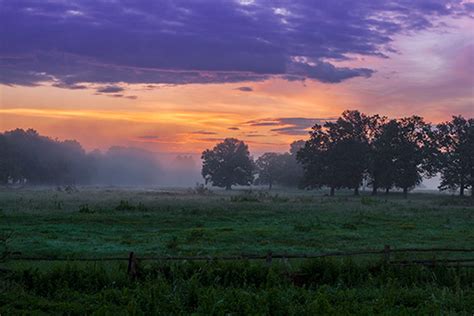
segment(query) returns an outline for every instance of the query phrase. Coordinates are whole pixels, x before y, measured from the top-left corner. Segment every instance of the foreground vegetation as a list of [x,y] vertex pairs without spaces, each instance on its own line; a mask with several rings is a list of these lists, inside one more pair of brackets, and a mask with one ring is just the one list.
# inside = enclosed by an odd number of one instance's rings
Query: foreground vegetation
[[250,262],[228,263],[217,262],[203,263],[182,262],[171,264],[152,264],[143,268],[137,281],[126,277],[125,266],[119,266],[115,269],[106,269],[103,265],[65,266],[42,272],[35,270],[25,270],[2,276],[4,281],[0,289],[0,314],[32,313],[81,315],[94,313],[98,315],[186,314],[195,313],[205,315],[316,315],[321,314],[356,315],[382,314],[401,315],[423,314],[437,315],[448,314],[471,315],[474,310],[474,270],[440,267],[436,268],[410,267],[391,267],[378,264],[362,265],[349,261],[319,260],[309,260],[296,268],[283,264],[268,266]]
[[[367,249],[382,249],[387,243],[394,248],[417,247],[444,247],[471,248],[474,243],[474,206],[471,199],[439,195],[415,193],[405,200],[401,194],[355,197],[348,192],[337,197],[329,197],[318,191],[219,191],[211,192],[203,188],[184,190],[48,187],[49,188],[0,189],[0,228],[2,236],[10,236],[5,245],[8,251],[19,252],[24,256],[61,257],[126,257],[131,250],[139,257],[154,255],[224,255],[280,253],[313,253]],[[401,267],[382,264],[381,257],[377,255],[352,259],[318,260],[273,260],[271,266],[259,261],[219,262],[140,262],[138,279],[128,278],[126,262],[80,263],[5,260],[0,263],[0,311],[2,315],[29,313],[118,315],[123,314],[269,314],[280,315],[349,314],[452,314],[471,315],[474,310],[474,269],[455,267]],[[396,255],[392,259],[411,259],[412,255]],[[439,260],[447,257],[436,253]],[[435,254],[422,255],[430,259]]]

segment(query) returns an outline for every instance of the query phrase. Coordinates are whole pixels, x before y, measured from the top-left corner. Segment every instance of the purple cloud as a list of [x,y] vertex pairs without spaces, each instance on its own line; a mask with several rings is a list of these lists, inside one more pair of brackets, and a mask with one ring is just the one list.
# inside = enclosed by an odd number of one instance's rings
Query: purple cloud
[[273,118],[254,120],[246,122],[246,125],[255,126],[271,126],[276,127],[269,130],[275,132],[279,134],[290,135],[304,135],[308,133],[308,129],[316,124],[323,124],[327,121],[331,121],[337,119],[333,117],[323,118],[314,118],[292,117],[285,117],[281,118]]
[[0,36],[2,40],[0,47],[0,84],[33,86],[48,81],[61,88],[77,88],[89,83],[113,85],[117,83],[174,84],[260,81],[276,76],[289,80],[311,79],[329,83],[337,83],[351,78],[372,76],[373,70],[365,68],[336,67],[331,61],[345,61],[353,54],[385,57],[395,50],[390,46],[395,35],[436,27],[436,18],[447,16],[473,15],[473,5],[457,0],[371,0],[309,1],[279,1],[261,0],[245,4],[235,1],[200,0],[192,1],[153,1],[149,0],[129,1],[48,1],[20,0],[2,2]]
[[116,93],[124,91],[124,89],[118,86],[106,86],[98,89],[97,90],[98,93]]
[[236,90],[238,90],[242,92],[252,92],[253,90],[253,88],[245,86],[241,87],[236,88]]

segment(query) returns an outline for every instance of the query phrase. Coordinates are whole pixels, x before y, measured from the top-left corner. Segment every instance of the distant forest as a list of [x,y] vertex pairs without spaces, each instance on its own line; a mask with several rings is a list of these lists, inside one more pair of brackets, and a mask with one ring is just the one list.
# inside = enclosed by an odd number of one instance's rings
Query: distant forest
[[[202,175],[208,184],[229,189],[235,185],[268,185],[269,190],[275,185],[304,188],[328,188],[331,196],[339,189],[352,189],[357,196],[362,183],[369,184],[374,195],[379,191],[388,192],[396,187],[406,194],[424,179],[441,174],[440,190],[456,191],[463,195],[474,187],[474,119],[455,116],[449,121],[433,125],[416,116],[394,119],[376,115],[371,116],[355,111],[346,111],[336,120],[327,122],[323,125],[315,124],[309,132],[309,139],[293,142],[288,153],[265,153],[255,160],[250,155],[247,144],[237,139],[227,138],[213,148],[205,150],[202,155]],[[112,146],[107,152],[93,151],[88,154],[76,140],[61,141],[40,135],[34,130],[15,129],[0,134],[0,183],[7,184],[21,183],[58,185],[73,184],[116,184],[141,185],[156,184],[163,173],[157,159],[153,153],[139,149]]]
[[59,185],[86,184],[127,184],[134,185],[153,184],[155,179],[161,175],[161,169],[154,155],[147,151],[133,148],[119,147],[112,147],[104,153],[96,150],[87,154],[79,142],[72,140],[61,141],[40,135],[34,130],[30,129],[26,130],[17,129],[0,134],[0,181],[5,184],[18,184],[18,183]]

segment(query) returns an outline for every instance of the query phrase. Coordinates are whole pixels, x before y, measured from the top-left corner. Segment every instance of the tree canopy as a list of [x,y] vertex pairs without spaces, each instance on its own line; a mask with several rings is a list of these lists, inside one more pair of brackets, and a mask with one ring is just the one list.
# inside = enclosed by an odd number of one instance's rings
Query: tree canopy
[[249,152],[248,147],[244,142],[234,138],[228,138],[218,144],[212,149],[205,150],[202,154],[203,165],[202,168],[202,175],[204,178],[206,183],[211,183],[213,186],[224,187],[229,191],[233,185],[250,185],[253,181],[254,164]]
[[438,147],[440,151],[440,159],[439,168],[441,175],[441,182],[439,188],[442,190],[459,190],[461,196],[463,196],[466,189],[473,189],[474,185],[474,119],[466,119],[460,116],[453,116],[452,120],[437,125],[436,138]]
[[435,143],[435,134],[431,125],[425,122],[421,117],[415,116],[391,120],[377,115],[369,116],[357,111],[345,111],[336,121],[326,122],[323,126],[316,124],[310,133],[310,138],[298,154],[298,161],[302,164],[305,171],[304,182],[306,187],[320,188],[324,186],[329,187],[331,196],[335,190],[341,188],[353,189],[355,194],[358,194],[360,185],[366,180],[373,188],[373,194],[377,193],[378,188],[383,188],[387,191],[393,187],[398,187],[406,194],[412,188],[421,182],[423,177],[432,177],[439,169],[439,149]]

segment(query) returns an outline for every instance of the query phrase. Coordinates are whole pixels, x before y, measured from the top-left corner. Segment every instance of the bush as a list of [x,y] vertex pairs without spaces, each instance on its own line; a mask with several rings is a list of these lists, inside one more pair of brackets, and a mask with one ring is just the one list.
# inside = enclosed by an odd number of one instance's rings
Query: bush
[[134,210],[137,208],[128,202],[129,201],[124,200],[120,200],[119,205],[118,205],[114,208],[119,211],[129,211]]
[[211,195],[212,193],[212,191],[207,187],[203,184],[197,183],[196,184],[193,190],[193,193],[199,195]]
[[88,204],[84,204],[79,207],[79,213],[84,213],[91,214],[95,212],[93,209],[89,208]]
[[[244,193],[230,197],[230,201],[233,202],[259,202],[260,200],[258,195],[253,194],[253,192],[249,190],[250,191],[244,191]],[[264,195],[260,195],[260,198],[264,197],[262,196]]]

